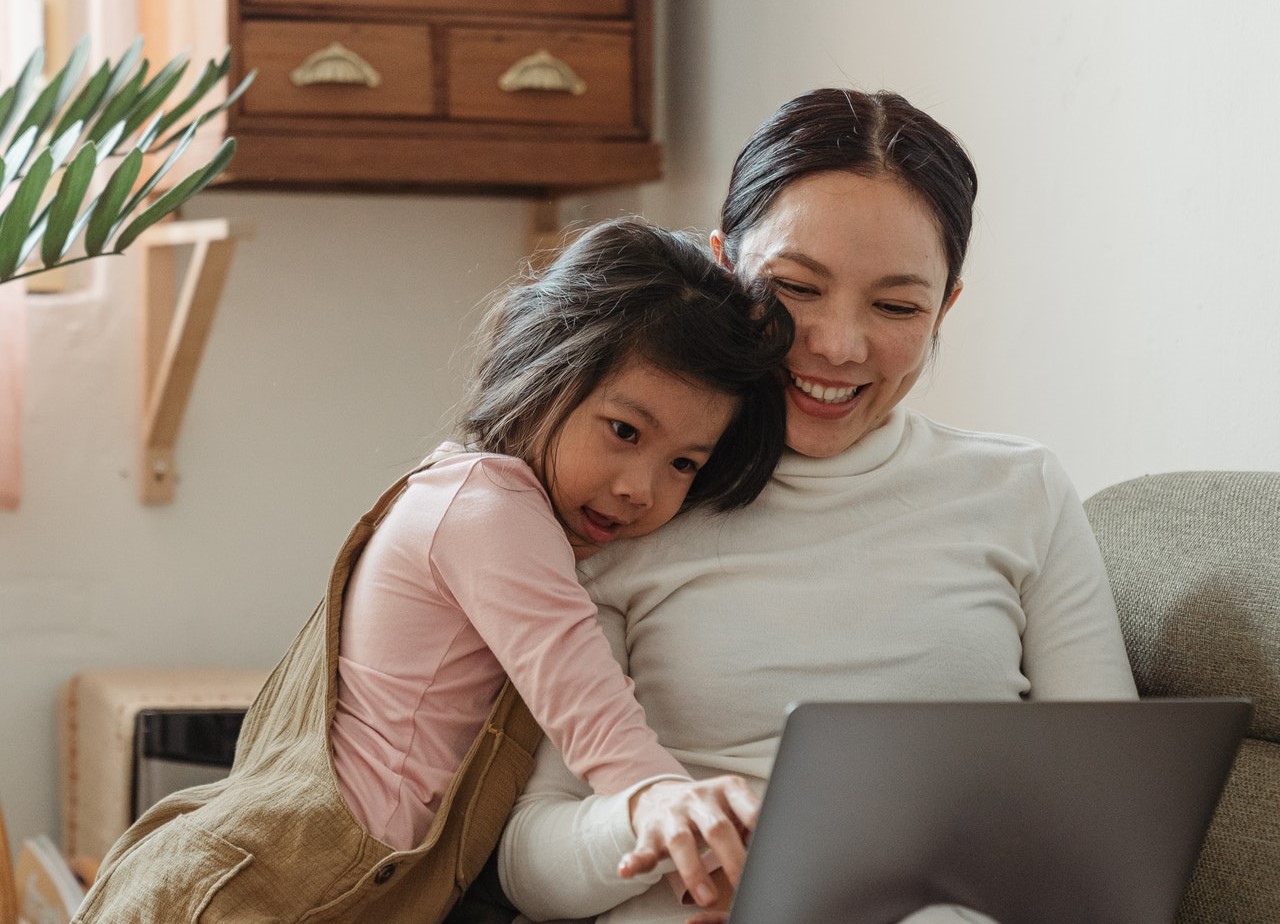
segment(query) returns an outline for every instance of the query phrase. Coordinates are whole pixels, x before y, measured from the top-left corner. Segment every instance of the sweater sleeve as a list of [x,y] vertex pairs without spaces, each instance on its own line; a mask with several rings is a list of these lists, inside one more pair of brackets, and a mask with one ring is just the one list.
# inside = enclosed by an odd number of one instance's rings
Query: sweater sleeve
[[[539,748],[534,772],[509,819],[499,847],[498,870],[505,894],[521,912],[535,921],[594,917],[647,890],[669,867],[669,863],[646,875],[629,880],[618,877],[617,866],[623,854],[635,847],[636,839],[629,821],[628,800],[641,783],[611,797],[595,795],[568,770],[561,756],[547,739]],[[620,663],[625,663],[622,615],[602,607],[599,615],[603,633]]]
[[1038,571],[1025,581],[1020,593],[1027,623],[1023,635],[1023,670],[1031,685],[1030,694],[1033,699],[1135,699],[1137,695],[1105,566],[1095,538],[1074,488],[1055,456],[1046,452],[1042,467],[1050,527]]
[[596,608],[576,578],[573,552],[540,487],[527,467],[513,460],[488,459],[474,466],[439,525],[430,559],[441,588],[452,597],[518,689],[534,717],[564,756],[570,770],[601,793],[617,793],[637,782],[662,775],[685,775],[682,766],[659,744],[633,694],[633,684],[616,661],[596,619]]

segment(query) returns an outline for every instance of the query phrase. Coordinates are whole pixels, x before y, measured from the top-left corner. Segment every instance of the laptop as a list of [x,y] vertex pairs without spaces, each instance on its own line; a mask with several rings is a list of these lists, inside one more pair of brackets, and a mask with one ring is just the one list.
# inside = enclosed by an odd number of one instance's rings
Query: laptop
[[888,924],[930,904],[959,904],[1007,924],[1172,924],[1249,717],[1250,701],[1236,698],[1169,699],[1120,702],[827,702],[799,704],[790,709],[729,922],[737,924]]

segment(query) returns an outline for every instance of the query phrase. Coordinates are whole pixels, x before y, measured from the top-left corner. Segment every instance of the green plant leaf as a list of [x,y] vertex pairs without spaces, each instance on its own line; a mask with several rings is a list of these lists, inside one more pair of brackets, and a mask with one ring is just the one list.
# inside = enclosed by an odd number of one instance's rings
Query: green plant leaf
[[48,220],[48,209],[46,208],[37,219],[27,237],[23,242],[18,254],[18,266],[22,265],[43,236]]
[[3,138],[11,114],[16,111],[17,87],[8,87],[0,96],[0,152],[3,151]]
[[[118,122],[123,122],[138,96],[141,87],[146,78],[148,62],[143,60],[138,70],[120,90],[110,98],[87,135],[89,140],[100,143],[106,132]],[[114,152],[114,145],[108,152]]]
[[135,147],[126,155],[108,181],[91,214],[85,236],[85,251],[92,257],[102,253],[119,217],[120,210],[140,172],[144,154]]
[[23,134],[18,137],[5,155],[3,161],[3,168],[0,172],[3,176],[3,181],[0,181],[0,190],[17,179],[21,167],[26,161],[34,145],[39,130],[34,126],[27,128]]
[[94,143],[88,143],[81,148],[64,172],[54,197],[51,201],[49,218],[42,244],[41,259],[46,266],[53,266],[67,253],[74,238],[70,234],[80,206],[92,180],[97,161],[97,153]]
[[[200,115],[193,123],[198,127],[219,113],[227,109],[239,99],[253,82],[256,76],[256,69],[245,76],[239,85],[217,106]],[[154,149],[158,151],[176,142],[181,135],[181,131],[176,131],[158,145]]]
[[84,35],[76,44],[63,68],[50,80],[50,84],[56,84],[58,89],[53,108],[54,113],[62,110],[79,80],[89,57],[90,44],[88,35]]
[[54,131],[55,135],[60,134],[69,126],[77,121],[88,122],[94,115],[104,100],[106,87],[111,71],[109,62],[104,62],[81,90],[71,105],[67,108]]
[[[0,148],[4,147],[4,140],[18,115],[22,104],[42,71],[44,62],[44,48],[37,48],[28,59],[11,89],[12,93],[6,92],[5,97],[4,111],[0,112]],[[21,133],[15,132],[15,136]]]
[[197,125],[191,124],[180,141],[161,164],[141,187],[136,191],[122,210],[121,217],[125,217],[132,213],[136,208],[156,186],[161,178],[168,173],[190,144],[195,135]]
[[[19,124],[17,132],[20,139],[29,128],[35,127],[37,137],[44,131],[52,120],[54,115],[53,105],[58,89],[57,82],[48,84],[39,94]],[[25,165],[26,157],[17,162],[15,170],[11,162],[9,166],[15,176]],[[10,159],[6,153],[6,160]]]
[[114,252],[119,253],[129,246],[142,232],[168,214],[174,211],[211,182],[217,175],[223,171],[234,155],[236,144],[235,139],[227,138],[207,166],[194,172],[180,183],[169,190],[144,211],[121,232],[114,245]]
[[111,73],[111,79],[106,90],[106,95],[111,98],[124,86],[140,57],[143,49],[143,36],[137,36],[124,52]]
[[102,138],[96,141],[97,151],[97,161],[99,165],[111,155],[123,134],[124,122],[118,122],[106,131]]
[[177,86],[188,65],[187,56],[184,54],[168,63],[139,93],[127,115],[125,134],[129,136],[158,110],[165,100]]
[[223,62],[208,61],[197,80],[188,93],[179,103],[164,114],[157,126],[157,135],[162,134],[194,107],[225,74],[229,64],[229,57],[224,57]]
[[30,230],[31,220],[52,174],[52,153],[45,149],[34,161],[31,168],[17,188],[13,197],[0,216],[0,282],[6,281],[14,275],[20,262],[20,254]]
[[53,139],[49,147],[54,159],[54,169],[57,170],[66,160],[68,156],[75,147],[80,133],[83,128],[83,123],[75,123]]
[[158,133],[159,124],[163,114],[161,113],[156,113],[149,124],[138,134],[135,140],[135,146],[144,151],[148,151],[155,139]]

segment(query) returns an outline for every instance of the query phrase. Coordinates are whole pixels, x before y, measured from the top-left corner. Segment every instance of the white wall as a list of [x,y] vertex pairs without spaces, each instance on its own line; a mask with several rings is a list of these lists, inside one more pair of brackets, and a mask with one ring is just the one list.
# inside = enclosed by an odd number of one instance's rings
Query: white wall
[[[639,209],[662,223],[706,229],[713,224],[733,156],[753,126],[781,101],[815,84],[897,88],[958,132],[973,153],[980,175],[979,216],[962,300],[948,319],[936,375],[912,400],[927,412],[954,424],[1029,434],[1057,448],[1082,493],[1145,472],[1187,468],[1280,468],[1280,375],[1273,216],[1279,214],[1280,66],[1269,44],[1280,31],[1280,9],[1266,1],[1076,0],[1066,4],[938,0],[668,0],[665,19],[667,178],[662,184],[578,202],[570,217]],[[172,506],[148,509],[135,501],[138,364],[133,294],[126,260],[113,262],[108,304],[32,311],[24,505],[0,518],[0,791],[13,838],[56,828],[54,692],[78,668],[129,663],[270,666],[308,613],[346,528],[391,477],[429,446],[459,389],[455,355],[482,296],[514,270],[523,248],[524,207],[511,201],[207,192],[190,213],[248,219],[258,230],[237,256],[179,439],[177,499]]]
[[1265,0],[1073,0],[1069,4],[1004,0],[861,0],[677,0],[669,5],[668,182],[645,190],[638,206],[663,223],[704,228],[714,224],[733,157],[753,127],[782,101],[817,85],[896,89],[951,128],[967,145],[979,170],[978,216],[961,299],[947,320],[936,368],[910,400],[928,414],[955,425],[1032,435],[1058,450],[1083,496],[1121,479],[1156,471],[1203,468],[1280,469],[1280,298],[1276,293],[1280,194],[1280,64],[1272,47],[1280,28],[1280,6]]

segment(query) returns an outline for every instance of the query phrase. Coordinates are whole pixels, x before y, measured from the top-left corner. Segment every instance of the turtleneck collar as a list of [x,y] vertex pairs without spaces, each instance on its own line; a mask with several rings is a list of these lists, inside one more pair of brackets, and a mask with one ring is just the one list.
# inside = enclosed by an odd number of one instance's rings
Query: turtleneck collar
[[900,404],[893,408],[885,422],[879,427],[865,435],[846,450],[828,458],[812,458],[787,449],[775,472],[775,477],[785,480],[795,477],[822,477],[860,475],[871,471],[886,463],[898,449],[902,442],[909,414],[908,410]]

